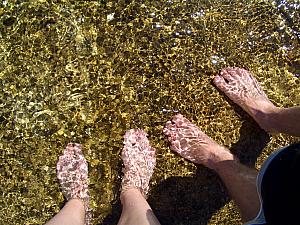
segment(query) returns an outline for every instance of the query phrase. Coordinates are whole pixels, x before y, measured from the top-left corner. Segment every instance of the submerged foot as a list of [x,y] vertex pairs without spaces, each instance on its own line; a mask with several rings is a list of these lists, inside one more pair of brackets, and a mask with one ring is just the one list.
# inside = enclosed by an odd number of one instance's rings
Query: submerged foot
[[219,74],[214,78],[214,82],[217,87],[222,91],[234,102],[244,109],[248,114],[254,118],[262,128],[268,131],[269,127],[265,117],[276,110],[276,108],[272,102],[268,98],[260,86],[256,79],[252,76],[250,72],[244,69],[238,68],[225,68],[221,70],[220,76]]
[[122,181],[122,192],[132,188],[136,188],[140,190],[144,197],[146,198],[149,190],[149,182],[156,164],[155,149],[151,147],[147,138],[147,134],[142,130],[138,129],[132,129],[127,131],[124,137],[124,147],[122,151],[122,158],[124,166],[123,172],[124,174]]
[[67,200],[74,199],[81,199],[85,204],[85,224],[89,224],[90,215],[88,206],[89,202],[88,183],[88,165],[82,153],[82,145],[78,144],[69,143],[64,151],[63,155],[60,156],[57,165],[57,176],[63,193]]
[[217,164],[222,161],[230,160],[234,160],[234,156],[230,153],[228,149],[218,144],[204,133],[199,128],[184,117],[180,114],[176,114],[172,119],[172,121],[168,121],[164,129],[164,134],[168,136],[168,139],[171,143],[171,149],[179,154],[183,157],[195,163],[203,165],[212,169],[215,169]]

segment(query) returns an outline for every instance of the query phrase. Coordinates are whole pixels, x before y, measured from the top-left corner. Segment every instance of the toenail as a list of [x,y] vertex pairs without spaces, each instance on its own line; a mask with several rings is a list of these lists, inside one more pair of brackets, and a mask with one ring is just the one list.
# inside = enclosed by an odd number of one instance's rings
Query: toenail
[[214,80],[215,82],[219,82],[221,79],[221,77],[220,76],[216,76]]

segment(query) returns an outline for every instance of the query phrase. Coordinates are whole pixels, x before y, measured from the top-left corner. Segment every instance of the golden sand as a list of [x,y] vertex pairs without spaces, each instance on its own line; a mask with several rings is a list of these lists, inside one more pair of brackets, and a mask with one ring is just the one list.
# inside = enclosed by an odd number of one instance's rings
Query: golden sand
[[[120,214],[119,192],[122,166],[120,156],[124,132],[131,128],[142,128],[148,133],[151,145],[157,149],[157,164],[151,183],[149,201],[160,221],[165,225],[241,224],[240,217],[227,194],[224,186],[216,175],[204,167],[198,167],[174,154],[168,147],[168,142],[162,133],[163,125],[178,111],[195,123],[205,132],[219,143],[228,147],[241,158],[242,162],[259,169],[266,157],[274,150],[299,139],[284,135],[269,137],[254,121],[216,89],[212,84],[212,79],[222,67],[237,66],[250,70],[261,84],[269,98],[279,106],[286,107],[300,104],[300,23],[299,4],[287,8],[271,1],[188,0],[132,1],[128,0],[112,1],[103,0],[93,1],[58,0],[5,0],[0,2],[0,152],[0,224],[43,224],[59,211],[65,202],[56,177],[56,161],[69,141],[83,144],[83,152],[89,164],[89,172],[91,200],[90,205],[93,211],[93,224],[116,224]],[[299,1],[291,0],[291,4]]]

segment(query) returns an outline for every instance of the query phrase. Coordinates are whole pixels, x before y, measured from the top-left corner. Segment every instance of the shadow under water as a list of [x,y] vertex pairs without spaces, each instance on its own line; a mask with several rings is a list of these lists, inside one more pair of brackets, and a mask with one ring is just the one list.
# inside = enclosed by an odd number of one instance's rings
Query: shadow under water
[[[222,181],[215,172],[199,164],[194,175],[187,177],[170,177],[153,186],[149,196],[148,201],[154,213],[157,217],[161,224],[168,225],[203,225],[208,224],[212,216],[226,204],[231,200]],[[230,151],[238,157],[242,164],[246,165],[253,168],[257,158],[270,140],[270,136],[253,121],[244,121],[240,129],[240,139],[231,146]],[[106,217],[101,225],[110,225],[117,224],[121,214],[122,208],[118,195],[118,200],[113,203],[112,214]]]
[[143,128],[148,134],[151,145],[157,149],[157,165],[151,181],[152,185],[149,200],[161,223],[176,225],[201,224],[240,224],[237,212],[232,205],[221,181],[212,171],[185,161],[170,150],[162,132],[163,126],[178,111],[196,124],[208,135],[219,143],[229,147],[246,165],[259,167],[271,152],[298,139],[293,137],[280,135],[271,138],[248,116],[224,97],[211,83],[213,77],[224,67],[241,67],[251,71],[262,86],[268,97],[280,107],[300,105],[300,66],[299,36],[300,26],[299,1],[261,0],[246,1],[242,0],[161,0],[157,1],[143,0],[79,0],[5,0],[0,3],[0,224],[44,224],[60,210],[65,200],[59,188],[56,175],[56,162],[68,142],[82,143],[83,153],[89,165],[89,187],[94,224],[117,224],[120,215],[119,190],[121,170],[121,153],[124,131],[133,128]]
[[[195,175],[191,177],[172,177],[168,178],[152,188],[152,190],[148,198],[148,202],[161,224],[169,225],[173,224],[192,225],[207,224],[213,213],[224,205],[229,199],[224,186],[216,174],[204,167],[199,166]],[[122,208],[120,200],[116,200],[112,205],[112,214],[106,217],[101,225],[113,225],[117,224],[121,214]]]
[[153,208],[153,210],[161,223],[169,225],[173,224],[192,225],[207,224],[213,214],[223,206],[229,199],[224,186],[219,178],[211,171],[201,166],[198,166],[195,175],[190,177],[174,177],[168,178],[160,183],[154,189],[149,199],[150,204]]

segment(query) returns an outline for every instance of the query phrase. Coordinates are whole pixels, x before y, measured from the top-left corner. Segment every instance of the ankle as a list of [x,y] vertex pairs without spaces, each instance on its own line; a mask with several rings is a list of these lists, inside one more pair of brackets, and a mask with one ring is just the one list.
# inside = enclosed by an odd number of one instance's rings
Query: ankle
[[255,111],[253,115],[253,117],[255,120],[259,125],[259,126],[267,132],[273,134],[279,133],[278,122],[278,116],[281,113],[282,109],[274,106],[266,109],[260,109]]
[[134,187],[129,187],[131,188],[127,188],[124,190],[122,189],[121,191],[120,198],[122,205],[130,203],[132,201],[128,201],[136,198],[140,197],[138,196],[142,196],[144,197],[140,190],[138,188]]
[[217,171],[219,166],[223,162],[236,160],[236,157],[226,148],[222,146],[219,146],[217,151],[213,152],[213,153],[209,160],[208,161],[206,166],[211,169]]
[[216,163],[214,168],[213,169],[216,173],[220,175],[220,176],[225,174],[229,172],[234,168],[237,166],[235,165],[240,165],[240,162],[238,158],[233,155],[231,156],[234,156],[230,159],[224,160],[217,163]]
[[68,200],[68,202],[66,204],[67,207],[71,207],[74,211],[79,212],[80,215],[84,215],[85,213],[85,204],[83,200],[81,199],[74,199],[76,198]]
[[121,196],[120,194],[121,198],[123,196],[129,195],[128,194],[130,195],[132,193],[141,193],[140,189],[134,186],[130,186],[126,187],[122,187],[121,192]]
[[69,200],[68,200],[67,204],[73,205],[78,207],[79,208],[84,208],[84,204],[85,204],[83,200],[81,199],[73,198]]

